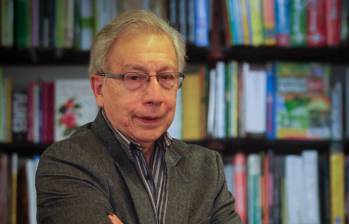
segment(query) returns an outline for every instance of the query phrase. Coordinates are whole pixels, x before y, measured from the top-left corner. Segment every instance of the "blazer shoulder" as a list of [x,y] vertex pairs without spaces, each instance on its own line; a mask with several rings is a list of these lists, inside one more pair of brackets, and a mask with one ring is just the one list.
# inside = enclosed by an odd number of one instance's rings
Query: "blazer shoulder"
[[66,161],[71,161],[84,163],[87,162],[96,161],[97,159],[104,160],[111,157],[107,153],[106,147],[103,143],[93,132],[88,125],[84,125],[77,130],[72,136],[68,138],[54,143],[44,150],[41,156],[41,160],[50,160],[54,159]]
[[198,164],[196,165],[203,164],[216,164],[218,160],[222,159],[220,153],[211,149],[195,144],[189,144],[179,140],[175,139],[174,139],[173,143],[174,147],[174,150],[186,161],[193,165]]

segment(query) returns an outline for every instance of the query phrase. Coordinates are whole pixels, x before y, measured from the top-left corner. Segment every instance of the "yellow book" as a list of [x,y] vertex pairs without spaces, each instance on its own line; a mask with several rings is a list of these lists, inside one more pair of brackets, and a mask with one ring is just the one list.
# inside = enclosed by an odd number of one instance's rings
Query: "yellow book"
[[262,4],[262,0],[249,0],[250,10],[250,18],[251,32],[252,30],[251,37],[252,45],[254,46],[258,46],[263,44],[264,42],[264,37],[263,20],[262,11],[263,13]]
[[183,95],[183,139],[188,140],[195,140],[201,138],[201,126],[203,121],[201,121],[201,94],[200,73],[190,73],[192,74],[187,74],[183,83],[182,91]]
[[250,23],[249,22],[249,11],[250,13],[249,6],[249,0],[240,0],[241,5],[241,13],[243,36],[243,44],[246,45],[250,45],[251,43],[250,39],[250,35],[251,35],[249,27]]
[[332,152],[330,156],[330,189],[331,195],[330,199],[331,203],[330,209],[331,207],[331,223],[334,224],[344,223],[345,222],[344,217],[345,217],[344,212],[344,201],[345,197],[344,192],[344,154],[340,152]]

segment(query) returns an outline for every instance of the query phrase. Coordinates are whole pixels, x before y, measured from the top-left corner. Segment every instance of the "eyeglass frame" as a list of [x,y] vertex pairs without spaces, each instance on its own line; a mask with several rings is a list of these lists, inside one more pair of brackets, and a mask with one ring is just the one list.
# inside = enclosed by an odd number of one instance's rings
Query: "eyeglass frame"
[[[149,82],[150,81],[150,77],[156,77],[157,81],[159,82],[160,86],[166,89],[172,89],[173,87],[173,86],[169,88],[163,87],[160,83],[158,78],[160,73],[161,74],[168,73],[172,74],[176,73],[175,77],[178,81],[178,89],[180,89],[182,85],[184,80],[185,74],[181,72],[160,72],[155,75],[151,76],[148,73],[144,72],[132,72],[118,73],[100,72],[96,74],[98,75],[107,78],[118,79],[122,79],[124,82],[124,78],[129,74],[144,74],[146,77],[145,81]],[[133,89],[129,89],[131,90],[135,90],[141,88],[143,84],[142,84],[137,88]]]

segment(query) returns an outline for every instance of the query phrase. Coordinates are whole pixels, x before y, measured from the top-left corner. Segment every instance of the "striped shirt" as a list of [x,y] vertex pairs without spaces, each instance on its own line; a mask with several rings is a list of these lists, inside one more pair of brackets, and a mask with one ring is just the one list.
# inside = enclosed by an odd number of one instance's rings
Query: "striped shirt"
[[165,153],[168,148],[172,143],[172,139],[167,132],[162,136],[155,142],[154,149],[153,153],[150,160],[148,164],[143,153],[143,150],[141,145],[129,139],[125,136],[118,130],[112,127],[111,123],[106,116],[102,109],[102,114],[108,125],[110,127],[118,141],[130,160],[133,162],[136,167],[138,173],[141,178],[144,185],[146,189],[152,204],[155,215],[157,219],[157,224],[164,224],[165,222],[168,190],[167,185],[167,170],[165,160]]

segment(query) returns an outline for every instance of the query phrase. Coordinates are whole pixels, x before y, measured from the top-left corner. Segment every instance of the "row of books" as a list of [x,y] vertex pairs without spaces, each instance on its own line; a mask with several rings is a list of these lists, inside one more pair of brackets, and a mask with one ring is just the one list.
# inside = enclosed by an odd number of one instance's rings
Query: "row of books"
[[349,1],[345,0],[341,1],[337,0],[312,0],[310,1],[302,0],[225,0],[223,4],[225,17],[224,20],[226,35],[226,42],[231,45],[250,45],[254,46],[265,45],[288,46],[307,46],[312,47],[335,46],[348,41]]
[[35,177],[37,167],[39,160],[39,156],[35,156],[32,158],[20,158],[17,153],[9,154],[0,153],[0,223],[16,223],[35,224],[37,223],[36,216],[36,200]]
[[94,36],[102,27],[123,11],[133,9],[145,9],[150,10],[165,19],[183,34],[187,42],[202,47],[213,46],[215,41],[220,41],[223,32],[225,45],[230,46],[243,45],[254,46],[265,45],[288,46],[337,46],[341,43],[348,41],[348,31],[349,5],[348,0],[314,0],[310,1],[290,0],[222,0],[218,1],[206,0],[169,0],[168,2],[159,0],[135,0],[131,1],[101,0],[70,0],[66,1],[52,0],[1,0],[0,46],[24,48],[74,48],[78,50],[89,50]]
[[252,64],[234,61],[227,62],[219,61],[214,68],[209,69],[204,66],[187,72],[183,86],[178,98],[178,105],[175,120],[169,131],[176,137],[190,140],[200,139],[210,136],[216,138],[230,138],[251,136],[264,137],[271,139],[329,139],[342,140],[344,135],[344,112],[348,109],[349,87],[349,69],[344,67],[338,71],[334,71],[335,66],[327,64],[310,63],[278,62],[263,64]]
[[165,10],[164,1],[154,0],[150,1],[142,0],[129,1],[123,0],[69,0],[65,1],[57,0],[2,0],[0,10],[0,29],[1,33],[0,38],[0,46],[7,47],[30,48],[73,48],[79,50],[89,50],[94,36],[102,27],[123,11],[131,9],[138,9],[142,8],[151,10],[160,16],[165,17]]
[[235,206],[242,219],[243,223],[264,224],[283,223],[302,224],[307,223],[311,224],[330,223],[348,223],[349,219],[349,157],[343,153],[335,142],[329,154],[320,154],[315,150],[304,150],[299,154],[279,155],[275,154],[271,151],[265,154],[245,154],[241,152],[237,153],[232,157],[228,157],[224,168],[228,189],[235,197]]
[[210,42],[209,34],[210,30],[212,17],[210,8],[213,2],[206,0],[192,0],[188,1],[184,0],[179,1],[173,0],[168,2],[159,0],[135,0],[131,1],[103,0],[70,0],[66,1],[52,0],[3,0],[1,5],[0,28],[1,33],[0,38],[0,46],[9,47],[15,46],[19,48],[74,48],[78,50],[89,50],[94,36],[102,27],[122,12],[131,9],[145,9],[150,10],[166,20],[183,34],[187,41],[198,46],[205,47],[209,46]]
[[0,127],[0,142],[20,142],[49,143],[60,140],[68,136],[81,125],[94,120],[98,110],[88,79],[57,79],[53,81],[37,82],[33,81],[28,84],[26,88],[13,88],[13,80],[2,75],[0,70]]
[[[344,116],[349,107],[349,69],[345,67],[340,71],[334,71],[335,66],[325,64],[277,62],[259,65],[233,61],[227,63],[220,61],[216,67],[209,69],[205,66],[193,67],[187,72],[182,89],[178,93],[175,119],[169,130],[174,137],[189,140],[195,140],[207,137],[222,138],[230,138],[251,136],[264,137],[271,139],[329,139],[340,140],[349,136],[348,127],[349,120]],[[97,109],[88,79],[58,79],[51,81],[29,82],[25,88],[17,88],[13,81],[14,77],[9,74],[2,75],[0,67],[0,142],[25,141],[38,143],[43,142],[48,143],[67,137],[79,126],[94,119]],[[336,77],[342,78],[337,81]]]

